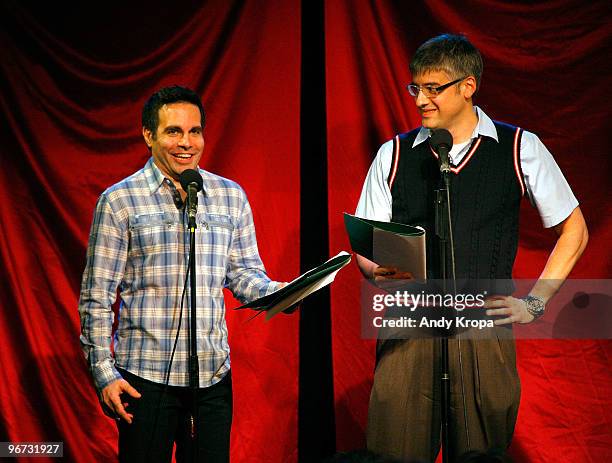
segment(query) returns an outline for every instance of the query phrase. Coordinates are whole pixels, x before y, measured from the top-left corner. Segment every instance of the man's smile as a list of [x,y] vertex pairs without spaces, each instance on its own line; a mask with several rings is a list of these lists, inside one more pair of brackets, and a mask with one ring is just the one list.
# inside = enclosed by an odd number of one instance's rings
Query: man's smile
[[172,156],[177,159],[181,160],[192,159],[190,158],[194,156],[194,154],[188,153],[171,153]]
[[427,117],[433,115],[433,113],[437,110],[434,108],[424,108],[426,109],[421,108],[420,111],[420,112],[423,117]]

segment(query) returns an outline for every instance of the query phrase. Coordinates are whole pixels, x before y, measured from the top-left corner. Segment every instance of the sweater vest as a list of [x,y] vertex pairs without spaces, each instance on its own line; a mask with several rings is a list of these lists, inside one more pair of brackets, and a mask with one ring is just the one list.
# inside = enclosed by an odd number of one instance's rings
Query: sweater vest
[[[522,129],[495,121],[499,143],[487,136],[479,136],[472,144],[468,152],[457,166],[451,166],[450,183],[451,216],[453,225],[456,271],[457,278],[475,280],[511,279],[513,264],[517,253],[520,201],[526,190],[520,165],[520,144]],[[418,225],[426,229],[427,268],[428,278],[441,278],[440,270],[439,241],[435,232],[435,190],[442,186],[437,157],[427,141],[412,147],[419,128],[395,137],[392,165],[388,181],[392,196],[392,221],[412,225]],[[450,276],[450,251],[447,251],[447,268]]]

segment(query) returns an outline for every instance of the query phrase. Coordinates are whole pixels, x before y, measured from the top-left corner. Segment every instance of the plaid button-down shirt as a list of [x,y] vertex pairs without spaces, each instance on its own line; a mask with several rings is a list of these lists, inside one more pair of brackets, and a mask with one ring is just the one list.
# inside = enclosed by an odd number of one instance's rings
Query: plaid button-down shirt
[[[100,197],[95,209],[87,253],[87,261],[82,280],[79,308],[81,323],[81,343],[99,393],[110,382],[122,378],[115,365],[145,379],[160,383],[164,382],[178,326],[181,300],[188,262],[189,236],[184,211],[177,208],[175,202],[177,191],[171,181],[165,178],[151,157],[143,169],[106,190]],[[278,284],[268,278],[258,253],[252,214],[246,195],[238,184],[200,169],[205,187],[198,194],[196,241],[197,289],[197,342],[200,374],[199,387],[207,387],[219,381],[229,371],[230,363],[224,301],[222,289],[227,286],[239,300],[247,302],[270,293],[278,288]],[[187,289],[184,300],[183,319],[169,380],[169,385],[188,386],[189,324],[190,291]],[[118,327],[113,340],[114,356],[111,352],[113,314],[111,308],[118,290],[121,300]]]

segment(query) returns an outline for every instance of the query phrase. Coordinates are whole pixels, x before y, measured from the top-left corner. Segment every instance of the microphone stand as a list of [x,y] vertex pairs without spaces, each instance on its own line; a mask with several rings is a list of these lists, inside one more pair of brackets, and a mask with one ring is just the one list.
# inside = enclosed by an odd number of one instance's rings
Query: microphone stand
[[197,227],[195,217],[189,217],[188,227],[190,231],[190,253],[189,257],[190,269],[189,267],[190,277],[191,294],[190,301],[190,342],[188,368],[189,370],[189,385],[192,395],[192,408],[190,420],[190,435],[192,442],[192,450],[193,462],[198,461],[198,455],[199,451],[198,446],[198,400],[199,378],[199,364],[197,352],[197,339],[196,330],[197,326],[196,311],[196,254],[195,231]]
[[[454,264],[454,245],[453,240],[450,201],[450,174],[448,170],[442,170],[441,174],[445,185],[435,191],[435,229],[438,239],[441,275],[444,295],[448,294],[447,280],[448,276],[447,263],[447,243],[450,237],[453,289],[456,293],[456,285]],[[443,463],[449,463],[449,458],[448,452],[449,446],[450,387],[450,373],[448,345],[448,337],[451,333],[443,333],[440,339],[441,367],[440,383],[441,387],[441,435],[442,457]]]

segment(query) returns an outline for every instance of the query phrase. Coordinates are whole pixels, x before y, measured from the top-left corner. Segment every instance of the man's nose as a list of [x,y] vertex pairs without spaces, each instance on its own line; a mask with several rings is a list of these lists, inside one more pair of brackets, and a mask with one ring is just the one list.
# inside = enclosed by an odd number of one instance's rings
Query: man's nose
[[419,90],[417,95],[415,98],[415,102],[417,106],[421,106],[425,105],[429,102],[429,98],[425,95],[421,88]]
[[190,147],[191,143],[190,142],[189,133],[187,132],[188,133],[183,133],[179,141],[179,146],[187,148]]

